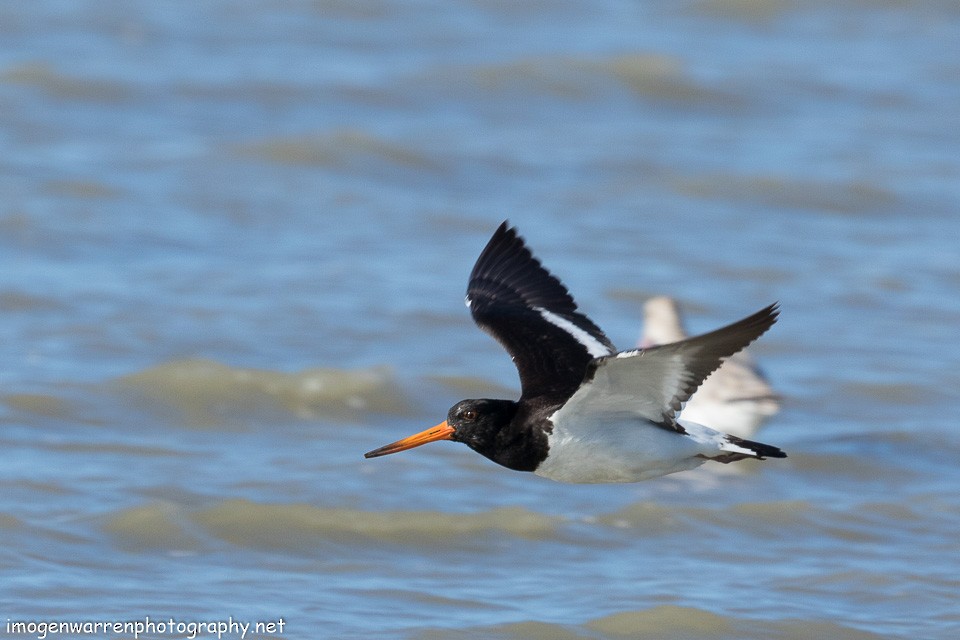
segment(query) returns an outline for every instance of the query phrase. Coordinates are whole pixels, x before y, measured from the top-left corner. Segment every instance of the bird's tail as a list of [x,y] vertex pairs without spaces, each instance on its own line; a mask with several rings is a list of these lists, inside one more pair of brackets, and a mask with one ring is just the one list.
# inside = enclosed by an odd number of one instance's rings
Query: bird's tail
[[723,443],[720,448],[724,453],[716,456],[710,456],[710,459],[718,462],[727,463],[749,458],[762,460],[768,457],[775,458],[786,458],[787,454],[778,447],[740,438],[732,435],[725,435]]

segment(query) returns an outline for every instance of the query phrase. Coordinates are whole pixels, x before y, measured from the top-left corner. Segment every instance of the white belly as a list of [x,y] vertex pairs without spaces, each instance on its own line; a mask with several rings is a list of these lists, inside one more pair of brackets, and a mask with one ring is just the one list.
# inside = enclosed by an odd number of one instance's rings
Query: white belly
[[547,458],[535,470],[535,474],[557,481],[573,483],[613,483],[636,482],[694,468],[706,462],[699,455],[717,447],[656,426],[642,419],[626,417],[596,425],[579,424],[567,429],[563,424],[555,424],[553,431],[548,437],[549,451]]

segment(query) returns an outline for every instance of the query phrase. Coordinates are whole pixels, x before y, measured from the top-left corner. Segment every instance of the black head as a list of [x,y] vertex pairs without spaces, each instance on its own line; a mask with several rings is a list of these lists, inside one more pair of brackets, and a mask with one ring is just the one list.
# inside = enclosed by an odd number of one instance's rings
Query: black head
[[483,399],[470,399],[459,402],[450,409],[445,421],[431,428],[365,454],[368,459],[401,451],[439,440],[451,440],[464,443],[475,451],[496,462],[511,469],[531,471],[536,468],[546,451],[546,442],[541,443],[543,451],[541,456],[538,448],[532,452],[527,431],[518,430],[512,425],[518,410],[518,403],[507,400]]
[[453,430],[450,439],[455,441],[462,442],[479,453],[490,457],[486,452],[493,446],[502,430],[509,426],[517,410],[517,403],[508,400],[471,399],[460,401],[449,410],[446,422]]

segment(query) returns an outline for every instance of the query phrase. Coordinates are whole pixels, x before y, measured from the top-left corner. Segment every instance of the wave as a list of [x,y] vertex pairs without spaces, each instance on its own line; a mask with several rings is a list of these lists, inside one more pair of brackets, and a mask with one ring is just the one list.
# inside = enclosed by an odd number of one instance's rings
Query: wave
[[681,58],[660,53],[644,52],[627,52],[606,56],[576,56],[568,55],[529,57],[500,63],[476,66],[465,69],[439,69],[434,72],[447,85],[456,86],[462,84],[465,79],[480,91],[495,92],[513,91],[545,93],[568,99],[586,99],[616,88],[625,89],[639,98],[676,103],[717,106],[738,104],[739,100],[735,93],[700,82],[687,72]]
[[900,536],[906,528],[915,536],[938,535],[923,528],[923,513],[936,508],[943,518],[960,522],[960,511],[946,508],[934,498],[917,497],[914,504],[874,502],[851,506],[840,511],[805,501],[776,501],[768,503],[747,503],[725,507],[677,507],[642,501],[608,514],[573,520],[520,507],[501,507],[470,513],[392,510],[377,511],[294,503],[269,503],[237,498],[225,499],[205,507],[194,507],[163,500],[124,509],[107,516],[104,528],[133,545],[148,548],[195,548],[203,540],[221,540],[238,546],[272,550],[310,550],[325,542],[365,544],[371,542],[423,546],[460,545],[486,533],[533,540],[581,540],[586,529],[594,529],[609,539],[685,535],[700,536],[711,530],[716,536],[730,535],[738,538],[782,540],[787,531],[792,538],[832,538],[841,542],[885,543],[888,536]]
[[728,638],[767,640],[774,638],[781,640],[816,638],[832,638],[836,640],[879,640],[881,636],[830,622],[813,620],[791,619],[759,620],[720,615],[696,608],[670,605],[662,605],[645,610],[616,613],[590,622],[586,627],[599,631],[608,637],[655,637],[667,640],[674,638],[686,640]]
[[209,507],[194,510],[166,501],[136,506],[113,513],[105,518],[103,529],[127,548],[179,551],[200,549],[214,539],[242,547],[276,551],[311,552],[329,543],[365,543],[372,542],[433,547],[461,544],[485,534],[500,534],[530,539],[537,539],[551,536],[559,523],[558,519],[517,507],[495,509],[474,513],[459,514],[428,511],[365,511],[346,508],[321,507],[304,504],[271,504],[241,499],[229,499]]
[[660,640],[718,640],[732,638],[743,640],[805,640],[809,638],[830,638],[836,640],[883,640],[887,637],[829,621],[792,618],[756,619],[717,614],[699,608],[671,605],[660,605],[648,609],[624,611],[597,618],[578,626],[564,625],[533,621],[524,621],[493,626],[454,629],[429,629],[412,636],[416,640],[471,640],[572,640],[587,637],[599,640],[634,638],[656,638]]
[[343,129],[325,133],[269,138],[237,146],[232,150],[239,156],[278,164],[308,166],[318,166],[330,168],[367,170],[373,164],[396,168],[411,169],[421,172],[441,173],[445,171],[443,164],[425,153],[402,142],[385,139],[361,130]]
[[720,173],[698,176],[680,177],[674,180],[674,188],[681,194],[705,198],[753,202],[771,207],[780,208],[816,210],[839,214],[858,215],[889,212],[899,200],[894,193],[876,183],[863,180],[817,181],[791,179],[784,176],[766,175],[738,175]]
[[56,98],[67,100],[78,100],[101,103],[116,103],[130,100],[136,93],[131,87],[115,81],[99,78],[84,78],[65,74],[44,62],[30,62],[9,67],[0,73],[0,82],[30,86],[44,91]]
[[214,360],[188,359],[168,362],[116,379],[115,384],[125,391],[185,414],[194,426],[218,425],[229,419],[263,411],[277,411],[292,414],[301,419],[324,418],[358,420],[368,413],[391,415],[408,415],[412,405],[388,367],[347,370],[331,368],[314,368],[292,373],[227,366]]

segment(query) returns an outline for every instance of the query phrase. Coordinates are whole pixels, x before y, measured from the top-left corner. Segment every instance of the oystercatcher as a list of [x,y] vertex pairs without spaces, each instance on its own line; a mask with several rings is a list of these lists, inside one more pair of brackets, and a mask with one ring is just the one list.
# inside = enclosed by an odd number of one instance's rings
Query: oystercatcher
[[[708,425],[717,430],[744,438],[753,437],[763,422],[779,411],[780,399],[745,348],[726,359],[718,369],[708,376],[685,405],[679,415],[680,419]],[[687,337],[676,301],[666,295],[649,298],[644,305],[644,327],[638,347],[643,348],[680,341]]]
[[451,407],[445,421],[432,428],[364,454],[368,458],[391,454],[439,440],[459,441],[500,465],[563,482],[580,483],[635,482],[697,467],[708,460],[727,463],[747,458],[787,457],[779,448],[725,434],[696,423],[676,419],[683,404],[722,361],[760,336],[777,320],[778,308],[776,303],[744,319],[707,334],[666,345],[618,352],[601,329],[581,313],[565,286],[539,263],[514,229],[504,222],[496,231],[478,258],[469,278],[466,303],[477,325],[494,336],[509,353],[519,371],[521,394],[519,401],[496,399],[466,399]]

